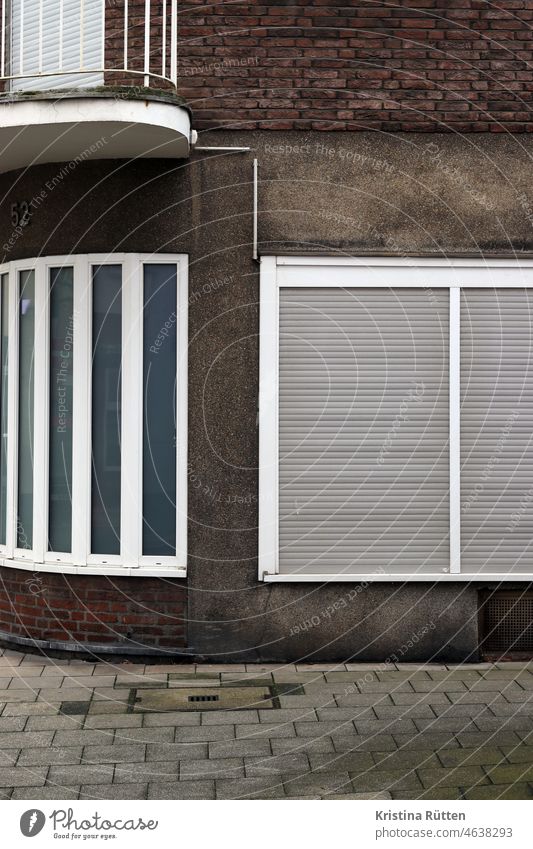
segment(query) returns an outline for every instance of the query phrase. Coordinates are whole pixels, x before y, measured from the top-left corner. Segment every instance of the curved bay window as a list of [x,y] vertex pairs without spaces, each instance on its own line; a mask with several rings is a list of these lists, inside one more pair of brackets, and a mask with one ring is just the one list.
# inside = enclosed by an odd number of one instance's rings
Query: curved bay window
[[187,265],[183,255],[127,255],[55,257],[13,262],[0,268],[0,550],[5,563],[64,571],[157,574],[185,570],[186,558]]

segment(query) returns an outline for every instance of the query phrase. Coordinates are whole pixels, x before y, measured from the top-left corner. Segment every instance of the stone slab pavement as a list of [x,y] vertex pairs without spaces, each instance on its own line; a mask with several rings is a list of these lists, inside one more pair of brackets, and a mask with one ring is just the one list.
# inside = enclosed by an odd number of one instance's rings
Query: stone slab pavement
[[[272,665],[154,664],[68,661],[0,649],[0,798],[11,799],[358,799],[533,799],[533,662],[462,665],[373,664],[369,663]],[[135,700],[140,689],[168,690],[194,687],[195,700],[207,686],[207,698],[228,687],[251,688],[238,709],[208,710],[200,699],[192,710],[141,710]],[[264,705],[255,698],[266,687],[275,700]]]

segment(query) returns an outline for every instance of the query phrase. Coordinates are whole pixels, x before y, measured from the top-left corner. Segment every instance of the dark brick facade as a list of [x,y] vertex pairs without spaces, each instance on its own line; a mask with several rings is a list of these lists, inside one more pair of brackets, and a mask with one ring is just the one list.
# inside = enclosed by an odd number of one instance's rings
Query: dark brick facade
[[503,0],[497,4],[481,0],[394,0],[387,2],[336,3],[331,0],[281,0],[264,3],[234,3],[200,4],[194,0],[186,0],[180,6],[178,37],[179,91],[192,106],[195,128],[225,126],[245,129],[356,130],[375,129],[389,132],[400,131],[521,132],[533,129],[530,106],[533,90],[532,42],[533,0]]
[[73,575],[23,570],[11,567],[0,570],[0,632],[15,636],[49,641],[117,644],[126,643],[135,645],[141,654],[145,647],[178,648],[185,645],[185,621],[186,613],[184,584],[177,581],[158,578],[143,578]]

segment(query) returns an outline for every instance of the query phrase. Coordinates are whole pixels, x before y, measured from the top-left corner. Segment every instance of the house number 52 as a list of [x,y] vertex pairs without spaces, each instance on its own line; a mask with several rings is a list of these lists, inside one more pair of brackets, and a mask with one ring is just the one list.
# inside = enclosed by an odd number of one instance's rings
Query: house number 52
[[29,224],[31,220],[31,213],[29,205],[27,201],[22,201],[11,204],[11,221],[14,227],[25,226]]

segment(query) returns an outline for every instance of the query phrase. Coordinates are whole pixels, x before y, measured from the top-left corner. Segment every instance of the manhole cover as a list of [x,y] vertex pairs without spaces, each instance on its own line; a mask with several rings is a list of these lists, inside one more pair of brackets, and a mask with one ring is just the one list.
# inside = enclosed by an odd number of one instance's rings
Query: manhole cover
[[253,709],[257,708],[266,709],[274,709],[273,697],[268,687],[214,687],[210,688],[203,686],[200,688],[152,689],[141,689],[134,691],[133,712],[159,711],[183,711],[232,710]]

